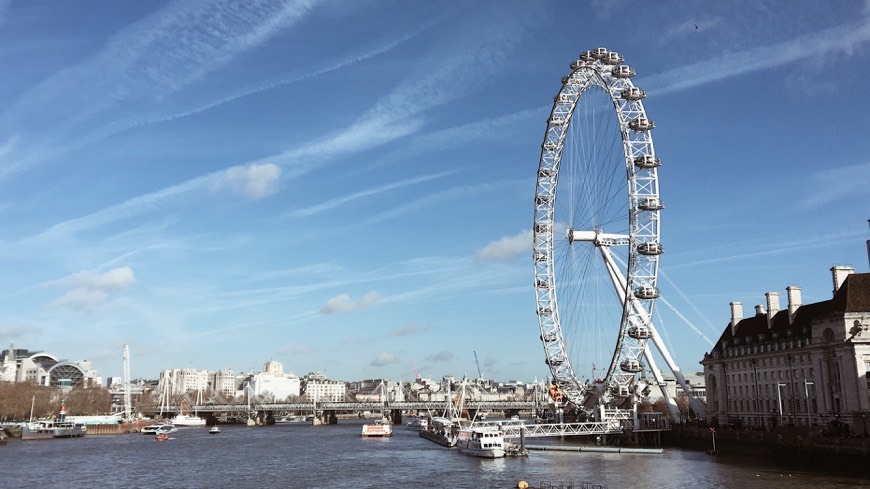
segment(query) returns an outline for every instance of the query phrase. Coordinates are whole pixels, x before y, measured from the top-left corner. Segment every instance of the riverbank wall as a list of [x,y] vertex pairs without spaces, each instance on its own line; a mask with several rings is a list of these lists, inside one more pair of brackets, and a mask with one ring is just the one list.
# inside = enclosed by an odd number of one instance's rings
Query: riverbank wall
[[727,455],[757,456],[780,462],[818,467],[837,467],[845,471],[870,477],[870,437],[830,436],[818,431],[795,427],[782,427],[774,431],[736,430],[716,428],[714,431],[707,427],[685,427],[675,426],[671,431],[663,432],[661,444],[665,447],[677,447],[709,452],[713,450],[715,436],[715,449],[718,454]]

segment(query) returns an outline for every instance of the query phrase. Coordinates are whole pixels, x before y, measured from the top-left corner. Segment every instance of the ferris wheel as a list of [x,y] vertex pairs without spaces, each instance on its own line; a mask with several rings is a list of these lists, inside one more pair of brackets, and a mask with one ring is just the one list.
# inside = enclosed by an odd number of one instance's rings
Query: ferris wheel
[[666,397],[663,379],[648,344],[652,342],[685,389],[685,381],[652,324],[653,307],[660,293],[657,284],[659,257],[664,251],[660,238],[660,213],[664,207],[659,192],[658,168],[661,162],[654,149],[651,131],[655,127],[643,108],[646,93],[631,82],[635,72],[619,53],[599,48],[584,52],[571,65],[571,73],[564,77],[548,120],[538,169],[534,208],[534,281],[538,319],[546,362],[564,400],[580,409],[615,408],[631,405],[658,383]]

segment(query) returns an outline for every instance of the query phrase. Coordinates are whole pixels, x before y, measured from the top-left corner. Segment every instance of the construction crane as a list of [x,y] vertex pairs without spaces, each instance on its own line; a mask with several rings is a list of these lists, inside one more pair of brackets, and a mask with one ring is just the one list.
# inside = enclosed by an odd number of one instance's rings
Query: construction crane
[[474,350],[474,355],[479,377],[477,378],[482,381],[484,380],[477,355],[476,350]]
[[130,366],[130,359],[129,348],[127,344],[123,344],[123,371],[124,405],[124,419],[128,421],[131,420],[131,389]]

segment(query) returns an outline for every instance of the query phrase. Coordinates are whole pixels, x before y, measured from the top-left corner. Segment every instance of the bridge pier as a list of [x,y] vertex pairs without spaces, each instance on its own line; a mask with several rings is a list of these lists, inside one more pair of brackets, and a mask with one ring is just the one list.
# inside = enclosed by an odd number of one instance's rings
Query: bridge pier
[[402,416],[402,410],[400,409],[394,409],[390,410],[390,417],[392,424],[397,425],[401,425],[403,421]]

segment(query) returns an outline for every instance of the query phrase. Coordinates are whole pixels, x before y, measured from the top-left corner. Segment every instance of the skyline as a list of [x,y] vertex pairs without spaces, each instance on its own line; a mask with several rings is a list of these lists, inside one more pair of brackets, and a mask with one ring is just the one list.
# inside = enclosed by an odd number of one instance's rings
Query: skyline
[[[830,266],[847,265],[866,273],[870,174],[863,73],[870,72],[870,8],[867,4],[827,6],[804,1],[739,7],[666,2],[653,7],[598,0],[587,7],[570,2],[412,3],[381,1],[257,1],[243,9],[228,1],[64,4],[0,0],[0,284],[0,342],[46,351],[74,361],[89,360],[103,377],[121,375],[121,345],[130,344],[133,378],[156,377],[163,368],[255,371],[272,358],[300,376],[313,368],[334,379],[476,376],[475,351],[485,378],[530,379],[548,376],[536,319],[531,256],[532,205],[540,147],[553,98],[578,53],[601,46],[620,52],[637,72],[633,83],[649,93],[644,105],[657,128],[653,131],[663,199],[660,285],[665,296],[714,343],[730,319],[729,301],[742,301],[748,314],[769,292],[799,285],[806,305],[831,298]],[[710,344],[677,319],[665,317],[661,326],[669,349],[685,372],[695,372]]]

